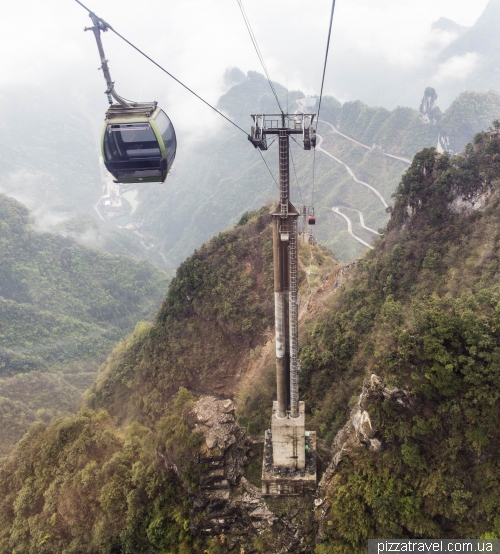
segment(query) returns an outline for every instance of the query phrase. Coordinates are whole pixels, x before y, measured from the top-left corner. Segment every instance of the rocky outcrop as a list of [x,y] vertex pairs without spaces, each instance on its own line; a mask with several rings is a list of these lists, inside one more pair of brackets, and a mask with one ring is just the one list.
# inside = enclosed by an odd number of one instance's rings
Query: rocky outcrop
[[263,498],[261,490],[244,477],[243,473],[252,455],[250,442],[245,435],[245,431],[237,424],[233,400],[220,400],[210,396],[199,398],[188,415],[189,423],[194,432],[201,432],[205,440],[201,447],[198,462],[202,468],[200,472],[200,488],[198,492],[189,496],[188,500],[195,515],[191,520],[190,530],[193,535],[200,536],[218,537],[225,552],[253,552],[253,541],[257,535],[271,528],[275,542],[275,548],[268,552],[276,554],[292,551],[300,552],[300,546],[304,539],[304,534],[292,520],[292,516],[284,515],[279,516],[271,510]]
[[492,190],[487,190],[485,191],[478,191],[467,197],[456,195],[454,196],[453,200],[449,206],[450,211],[458,214],[469,215],[476,211],[483,211],[488,203],[489,200],[492,195]]
[[438,153],[448,152],[451,155],[455,154],[454,153],[450,146],[450,136],[439,133],[437,142],[436,149]]
[[[199,431],[203,434],[205,441],[201,449],[200,459],[208,459],[213,466],[217,459],[223,468],[223,472],[218,475],[233,485],[237,484],[243,467],[248,463],[247,455],[250,448],[245,436],[245,431],[237,424],[235,414],[235,407],[231,399],[219,400],[214,397],[209,396],[198,399],[191,412],[194,422],[194,431]],[[216,476],[211,474],[209,480],[213,481]]]
[[384,447],[381,439],[376,437],[376,431],[373,427],[368,410],[368,406],[387,400],[392,401],[408,409],[412,401],[410,394],[406,391],[401,389],[388,387],[381,378],[372,373],[371,378],[364,383],[358,402],[351,412],[348,421],[335,437],[332,448],[332,458],[319,484],[315,501],[316,513],[319,523],[318,538],[321,540],[323,526],[325,522],[325,517],[330,507],[327,498],[327,490],[338,467],[342,460],[356,449],[365,448],[375,451],[380,451]]
[[437,99],[438,97],[436,91],[431,87],[425,88],[424,94],[419,110],[419,118],[423,123],[428,124],[436,125],[441,116],[441,112],[437,105]]

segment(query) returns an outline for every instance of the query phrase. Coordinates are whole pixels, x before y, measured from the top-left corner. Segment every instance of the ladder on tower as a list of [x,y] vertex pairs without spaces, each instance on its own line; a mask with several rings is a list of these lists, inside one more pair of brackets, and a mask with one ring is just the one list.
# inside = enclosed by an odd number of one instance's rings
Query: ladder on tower
[[292,218],[290,222],[289,237],[289,304],[289,322],[290,344],[290,397],[291,417],[299,417],[299,376],[300,366],[298,342],[298,301],[297,278],[297,218]]
[[288,133],[284,130],[279,130],[279,137],[280,144],[279,159],[280,191],[280,200],[281,218],[287,218],[288,214],[288,186],[289,188],[288,180],[289,170],[288,147]]

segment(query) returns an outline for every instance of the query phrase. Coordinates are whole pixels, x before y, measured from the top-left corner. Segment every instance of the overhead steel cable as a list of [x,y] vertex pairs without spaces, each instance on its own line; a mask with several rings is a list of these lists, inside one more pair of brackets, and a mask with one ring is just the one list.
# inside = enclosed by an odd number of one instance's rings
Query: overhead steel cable
[[314,148],[313,157],[313,180],[311,196],[311,204],[314,208],[314,197],[315,179],[315,165],[316,155],[315,157],[316,152],[316,148]]
[[303,146],[291,135],[290,134],[290,138],[303,150],[305,150]]
[[248,133],[238,125],[204,99],[174,76],[149,56],[137,47],[131,42],[115,30],[115,29],[102,19],[97,17],[94,13],[79,0],[74,0],[90,14],[92,14],[105,24],[105,26],[134,49],[146,58],[191,93],[230,123],[241,131],[248,137]]
[[300,187],[294,162],[291,146],[289,147],[290,155],[291,159],[296,181],[299,193],[302,201],[302,205],[306,205],[305,204]]
[[336,0],[332,0],[332,6],[330,19],[328,36],[325,55],[323,71],[319,102],[318,107],[318,111],[316,121],[316,130],[318,125],[320,116],[321,103],[325,77],[327,64],[331,34],[335,5]]
[[241,0],[237,0],[239,6],[245,22],[246,26],[255,49],[265,73],[269,84],[271,89],[273,93],[279,108],[282,114],[284,113],[282,108],[276,91],[266,66],[255,36],[252,29],[247,15],[245,11]]
[[279,191],[279,186],[272,172],[263,155],[261,150],[259,149],[257,149],[269,172],[275,184]]
[[[318,106],[318,110],[316,120],[315,130],[317,130],[320,117],[320,113],[322,98],[325,77],[331,36],[332,25],[336,0],[332,0],[332,4],[328,35],[327,43],[326,47],[324,63],[320,94]],[[311,203],[314,207],[314,196],[315,178],[315,174],[316,148],[314,148],[313,161],[313,180],[311,196]]]

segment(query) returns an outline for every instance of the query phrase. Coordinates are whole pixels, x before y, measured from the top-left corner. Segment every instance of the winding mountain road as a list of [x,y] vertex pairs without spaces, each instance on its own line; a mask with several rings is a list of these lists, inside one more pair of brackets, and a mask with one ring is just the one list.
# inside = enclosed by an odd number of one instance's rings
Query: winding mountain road
[[[321,122],[331,127],[333,131],[345,138],[368,150],[372,150],[373,148],[358,141],[346,135],[341,132],[332,124],[323,120]],[[401,157],[389,154],[381,151],[384,156],[389,157],[403,162],[411,165],[411,160]]]
[[380,236],[379,232],[365,225],[364,217],[362,212],[358,209],[344,206],[338,206],[343,208],[346,209],[358,212],[360,220],[360,223],[362,227],[372,233]]
[[380,192],[376,188],[369,184],[358,179],[355,175],[351,168],[344,162],[322,148],[321,149],[321,145],[323,141],[323,137],[317,133],[317,140],[316,149],[322,152],[335,161],[340,164],[344,166],[349,174],[353,179],[355,181],[371,190],[379,199],[386,209],[388,207],[387,203]]
[[371,249],[373,249],[373,247],[368,243],[353,233],[352,228],[352,223],[350,219],[344,214],[340,211],[339,207],[334,206],[333,208],[332,206],[332,211],[337,214],[344,218],[347,223],[348,231],[351,236],[356,240],[365,246]]
[[[376,188],[369,184],[358,179],[351,168],[344,162],[321,147],[323,141],[323,137],[317,133],[317,138],[316,149],[320,151],[338,163],[344,166],[352,179],[356,182],[364,186],[376,195],[386,209],[388,205],[381,193]],[[371,245],[354,233],[352,229],[352,222],[350,218],[340,211],[340,207],[358,212],[361,226],[368,231],[378,236],[379,233],[365,224],[363,213],[359,210],[355,208],[350,208],[343,206],[333,206],[332,211],[340,216],[346,221],[349,234],[357,241],[368,248],[373,249]],[[331,124],[325,121],[320,121],[331,127],[334,132],[368,150],[372,150],[372,148],[340,132]],[[383,155],[410,164],[410,160],[382,152]],[[298,100],[299,109],[295,111],[304,112],[304,104],[305,100]]]

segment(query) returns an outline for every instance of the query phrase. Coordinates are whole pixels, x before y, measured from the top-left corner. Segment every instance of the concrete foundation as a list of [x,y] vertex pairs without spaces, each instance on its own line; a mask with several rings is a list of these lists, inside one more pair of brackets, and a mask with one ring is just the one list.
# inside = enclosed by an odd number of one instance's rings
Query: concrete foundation
[[299,417],[295,418],[288,417],[282,418],[277,416],[278,403],[274,401],[273,406],[273,411],[270,430],[266,431],[265,438],[262,477],[262,495],[299,495],[309,492],[314,492],[317,478],[316,463],[316,433],[305,431],[305,406],[303,401],[299,402]]
[[288,417],[280,418],[277,413],[278,407],[278,402],[274,400],[271,424],[273,455],[273,465],[279,467],[300,469],[305,467],[305,409],[304,402],[299,401],[299,416],[295,418]]
[[309,450],[306,455],[306,465],[301,469],[297,470],[294,468],[281,468],[272,464],[269,456],[271,449],[266,449],[267,444],[271,445],[270,431],[266,431],[266,435],[262,474],[262,492],[263,496],[287,496],[302,495],[308,493],[314,493],[316,489],[317,478],[316,461],[316,433],[312,431],[305,433],[309,434],[306,438]]

